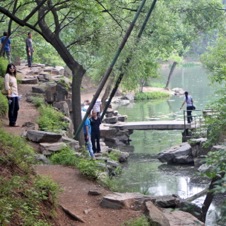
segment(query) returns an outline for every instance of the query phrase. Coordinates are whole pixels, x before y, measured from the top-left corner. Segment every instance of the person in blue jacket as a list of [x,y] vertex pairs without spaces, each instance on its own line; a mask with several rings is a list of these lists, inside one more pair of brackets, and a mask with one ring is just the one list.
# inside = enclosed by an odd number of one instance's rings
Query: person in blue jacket
[[7,58],[10,64],[11,62],[11,41],[9,37],[8,38],[8,34],[9,33],[5,32],[4,31],[3,36],[1,39],[1,48],[3,48],[3,57],[7,57]]

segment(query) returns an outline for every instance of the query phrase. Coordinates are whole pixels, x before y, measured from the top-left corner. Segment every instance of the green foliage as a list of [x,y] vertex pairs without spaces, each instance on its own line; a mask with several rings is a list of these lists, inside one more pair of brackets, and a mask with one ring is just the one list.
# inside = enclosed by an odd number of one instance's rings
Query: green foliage
[[165,98],[169,97],[169,94],[162,92],[157,91],[155,92],[148,92],[136,93],[134,99],[137,100],[153,100]]
[[40,129],[41,130],[45,131],[58,132],[67,128],[67,122],[64,121],[64,114],[56,110],[52,107],[48,105],[41,105],[40,109],[39,107],[40,113],[40,117],[38,118],[38,122]]
[[31,101],[37,108],[42,106],[43,104],[44,106],[45,101],[43,97],[39,97],[33,96],[31,97]]
[[220,98],[210,105],[210,109],[212,109],[214,110],[212,116],[211,116],[206,119],[206,123],[208,126],[207,136],[208,140],[207,139],[206,145],[210,146],[223,141],[226,137],[226,103],[226,93],[225,89],[223,89],[218,91]]
[[[1,146],[5,146],[4,147],[9,150],[7,154],[7,159],[11,161],[11,163],[13,163],[18,166],[25,171],[30,169],[28,163],[34,163],[34,154],[33,150],[30,146],[26,144],[25,140],[18,136],[14,136],[4,132],[1,128],[0,131],[0,140]],[[2,163],[6,163],[8,161],[3,158],[2,160],[1,158]]]
[[[26,143],[21,137],[13,136],[0,129],[0,163],[1,167],[0,176],[0,217],[0,225],[11,225],[14,221],[18,225],[23,225],[50,226],[48,220],[54,217],[50,215],[53,209],[50,211],[51,204],[55,204],[58,188],[56,184],[49,179],[35,176],[33,169],[34,155],[33,149],[29,146]],[[44,205],[48,202],[48,205]]]
[[65,148],[58,152],[56,153],[51,156],[51,161],[55,164],[60,164],[64,165],[73,166],[77,167],[83,175],[90,179],[97,179],[98,174],[101,172],[100,169],[95,161],[90,160],[86,158],[87,153],[85,150],[84,153],[85,156],[78,157],[76,156],[74,151],[73,151],[69,148]]
[[117,161],[119,160],[120,155],[121,155],[119,151],[111,151],[110,153],[106,153],[106,156],[112,160]]
[[55,164],[59,164],[69,166],[75,166],[77,165],[79,160],[78,157],[75,156],[75,152],[71,150],[71,149],[67,147],[67,148],[62,149],[61,151],[53,154],[50,158],[51,162]]
[[86,176],[86,177],[90,179],[95,179],[93,180],[97,179],[98,176],[101,171],[98,166],[96,162],[96,161],[84,159],[80,159],[80,161],[79,161],[77,166],[81,173]]
[[34,183],[35,187],[38,191],[37,196],[38,196],[40,200],[50,200],[49,194],[51,194],[51,201],[55,206],[57,198],[57,197],[59,193],[59,188],[57,184],[52,180],[48,177],[47,177],[41,176],[43,177],[38,177],[36,178]]
[[145,217],[144,215],[140,217],[135,219],[132,219],[122,224],[122,226],[149,226],[150,224],[147,218],[148,217]]
[[201,60],[204,65],[211,73],[211,77],[212,81],[220,83],[225,83],[226,79],[226,64],[225,60],[226,56],[225,48],[226,42],[226,31],[224,31],[219,37],[215,45],[209,47],[207,52],[204,54],[202,56]]
[[4,77],[5,75],[8,63],[8,60],[2,57],[0,57],[0,77]]
[[[0,117],[1,117],[5,116],[8,110],[8,101],[6,97],[7,96],[4,96],[0,91]],[[1,81],[1,77],[0,79]],[[1,92],[1,88],[0,90]]]

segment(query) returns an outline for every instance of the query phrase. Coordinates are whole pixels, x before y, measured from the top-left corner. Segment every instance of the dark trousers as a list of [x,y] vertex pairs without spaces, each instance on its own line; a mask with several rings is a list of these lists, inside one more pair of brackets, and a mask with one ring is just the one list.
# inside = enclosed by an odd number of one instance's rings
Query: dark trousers
[[194,107],[190,106],[187,106],[187,122],[190,123],[193,121],[192,114],[192,108]]
[[8,100],[9,107],[8,111],[9,125],[10,126],[14,126],[16,124],[17,116],[18,116],[19,104],[18,97],[9,97]]
[[27,52],[27,57],[28,67],[31,67],[32,65],[33,57],[33,53],[30,54],[30,56]]
[[100,134],[98,133],[94,133],[92,132],[91,136],[91,140],[94,154],[95,153],[99,153],[101,151],[100,146]]

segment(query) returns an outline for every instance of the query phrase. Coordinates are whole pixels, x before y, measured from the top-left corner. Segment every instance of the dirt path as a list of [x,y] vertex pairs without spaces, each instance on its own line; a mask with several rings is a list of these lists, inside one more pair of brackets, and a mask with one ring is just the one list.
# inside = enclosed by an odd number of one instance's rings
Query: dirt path
[[[59,224],[63,226],[77,226],[81,225],[90,226],[120,226],[124,222],[130,219],[141,215],[141,213],[137,211],[123,209],[121,210],[114,210],[101,208],[99,204],[103,196],[104,195],[109,193],[109,191],[100,186],[96,183],[88,180],[81,175],[77,169],[55,165],[37,165],[35,168],[36,172],[41,175],[45,175],[51,178],[58,183],[62,191],[59,196],[59,205],[64,207],[82,219],[84,223],[72,220],[62,213],[62,211],[57,211],[60,215]],[[3,128],[10,133],[16,135],[21,135],[25,129],[21,126],[26,122],[36,122],[38,116],[38,112],[36,108],[30,103],[26,102],[26,93],[30,93],[32,85],[25,85],[19,84],[19,92],[23,97],[20,102],[20,108],[17,123],[21,127],[9,127],[7,116],[3,120]],[[91,196],[87,194],[91,190],[98,190],[102,194],[99,196]],[[82,100],[87,99],[92,97],[93,93],[88,93],[82,97]]]

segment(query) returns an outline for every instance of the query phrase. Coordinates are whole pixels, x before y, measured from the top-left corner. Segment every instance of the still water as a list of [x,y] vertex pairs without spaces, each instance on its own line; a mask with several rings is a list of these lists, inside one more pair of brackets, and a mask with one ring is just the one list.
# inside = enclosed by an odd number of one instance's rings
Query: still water
[[[168,166],[159,162],[156,158],[156,155],[160,152],[175,145],[180,144],[182,139],[181,131],[134,131],[130,138],[132,140],[130,144],[133,147],[128,147],[128,149],[131,153],[128,163],[123,171],[122,175],[118,179],[122,190],[138,191],[144,193],[154,195],[163,195],[176,194],[183,198],[186,198],[204,189],[208,181],[202,180],[198,177],[197,172],[193,167],[183,166]],[[196,109],[201,110],[205,109],[210,102],[218,97],[215,93],[216,87],[210,84],[207,74],[203,68],[199,65],[191,67],[177,68],[171,80],[170,89],[178,87],[188,91],[192,95]],[[183,111],[179,110],[184,98],[177,96],[173,96],[166,100],[154,101],[145,101],[135,102],[125,106],[121,106],[117,109],[120,113],[128,116],[127,121],[142,121],[155,119],[162,120],[166,120],[183,119]],[[211,223],[212,219],[214,222],[214,215],[218,212],[212,204],[211,209],[215,209],[209,213],[207,226],[216,225],[215,223]],[[161,83],[165,84],[169,70],[170,68],[163,68],[161,72],[163,76]],[[204,199],[203,197],[194,201],[200,206]]]

